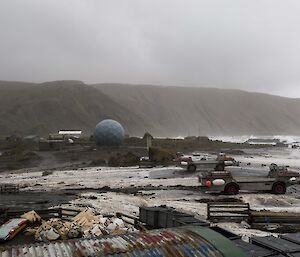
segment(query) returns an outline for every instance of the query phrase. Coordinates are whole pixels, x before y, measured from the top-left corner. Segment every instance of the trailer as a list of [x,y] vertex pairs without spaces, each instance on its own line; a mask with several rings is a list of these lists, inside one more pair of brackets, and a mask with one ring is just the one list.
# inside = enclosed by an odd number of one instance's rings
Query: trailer
[[270,192],[274,194],[285,194],[288,186],[295,184],[299,184],[300,180],[299,177],[299,173],[295,171],[290,171],[284,166],[278,166],[275,164],[271,164],[269,172],[266,176],[233,176],[231,172],[227,171],[214,171],[204,172],[199,175],[200,190],[207,192],[219,192],[232,195],[237,194],[241,191],[259,191]]
[[198,158],[194,158],[191,156],[185,156],[181,157],[181,159],[180,166],[185,169],[189,172],[204,171],[211,170],[220,171],[224,171],[225,167],[230,166],[239,166],[239,162],[235,161],[235,159],[231,157],[227,156],[223,153],[219,153],[217,157],[201,156]]
[[208,170],[215,169],[213,170],[223,171],[225,167],[225,165],[224,161],[208,160],[200,160],[198,161],[181,161],[180,166],[185,169],[189,172],[193,172],[202,170]]

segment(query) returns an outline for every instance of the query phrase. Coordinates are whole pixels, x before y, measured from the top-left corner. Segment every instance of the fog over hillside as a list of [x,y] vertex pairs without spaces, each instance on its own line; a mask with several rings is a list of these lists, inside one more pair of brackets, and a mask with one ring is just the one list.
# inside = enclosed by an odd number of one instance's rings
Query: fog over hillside
[[211,88],[169,87],[145,85],[110,84],[101,84],[87,85],[79,81],[55,81],[40,84],[2,81],[0,85],[0,134],[9,134],[16,131],[26,134],[36,134],[44,135],[50,132],[55,132],[60,129],[81,129],[86,133],[91,133],[98,122],[105,118],[115,119],[122,123],[127,133],[131,135],[142,136],[146,130],[156,136],[171,137],[193,135],[242,135],[249,134],[256,135],[289,134],[300,135],[300,100],[257,93],[253,93],[237,90],[215,89]]

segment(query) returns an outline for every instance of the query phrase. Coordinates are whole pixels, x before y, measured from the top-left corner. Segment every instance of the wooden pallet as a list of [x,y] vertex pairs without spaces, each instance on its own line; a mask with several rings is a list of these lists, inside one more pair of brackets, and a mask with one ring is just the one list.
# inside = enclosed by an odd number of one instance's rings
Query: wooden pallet
[[300,231],[300,214],[298,213],[279,212],[265,211],[252,211],[249,218],[249,223],[251,226],[251,228],[263,230],[269,230],[273,229],[275,231]]
[[[59,218],[63,220],[70,220],[81,212],[81,210],[68,208],[63,208],[59,207],[59,208],[39,209],[34,210],[41,218],[45,220],[53,218]],[[32,210],[13,210],[8,209],[0,211],[0,219],[5,220],[19,217],[25,213],[30,211]]]
[[224,222],[222,221],[231,222],[229,221],[236,222],[240,222],[244,220],[248,221],[250,213],[250,208],[249,203],[226,202],[210,202],[208,203],[207,204],[207,220],[209,220],[213,222]]

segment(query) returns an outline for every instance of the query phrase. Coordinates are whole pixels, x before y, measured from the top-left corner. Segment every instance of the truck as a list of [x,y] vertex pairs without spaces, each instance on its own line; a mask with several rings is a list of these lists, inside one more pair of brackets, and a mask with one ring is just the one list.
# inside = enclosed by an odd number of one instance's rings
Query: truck
[[278,166],[275,164],[271,164],[269,167],[269,171],[267,175],[253,176],[233,176],[230,171],[210,171],[201,173],[198,177],[200,185],[200,190],[206,192],[218,192],[230,195],[234,195],[239,193],[239,191],[259,191],[270,192],[274,194],[285,194],[288,186],[295,184],[299,184],[299,172],[293,171],[289,171],[286,166]]
[[200,158],[195,158],[188,156],[189,157],[184,157],[181,159],[180,166],[190,172],[200,171],[213,169],[216,171],[224,171],[225,167],[228,166],[239,166],[239,162],[235,161],[234,158],[226,156],[225,154],[221,153],[215,158],[213,158],[209,156],[203,156]]

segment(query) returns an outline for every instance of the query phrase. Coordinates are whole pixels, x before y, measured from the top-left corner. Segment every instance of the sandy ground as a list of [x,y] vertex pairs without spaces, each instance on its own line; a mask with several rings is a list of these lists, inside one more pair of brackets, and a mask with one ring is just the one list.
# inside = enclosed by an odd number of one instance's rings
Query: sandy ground
[[[117,212],[122,212],[137,216],[140,206],[166,205],[195,215],[203,219],[206,219],[206,200],[228,197],[223,195],[212,195],[201,192],[197,189],[198,184],[197,173],[188,173],[178,167],[143,169],[136,167],[122,168],[95,167],[97,168],[83,168],[75,170],[57,170],[47,176],[42,176],[42,171],[0,174],[0,180],[4,183],[19,183],[23,192],[41,193],[66,192],[73,194],[72,198],[66,198],[63,205],[79,207],[91,207],[104,214],[111,214]],[[236,156],[237,160],[241,161],[241,167],[228,168],[234,172],[245,175],[264,174],[268,172],[268,167],[262,167],[262,164],[276,163],[289,165],[296,170],[300,168],[300,149],[277,149],[265,150],[257,150],[244,156]],[[300,184],[289,188],[287,194],[275,196],[267,193],[241,193],[234,197],[249,203],[252,209],[259,210],[263,209],[279,211],[300,212]],[[219,225],[245,237],[252,235],[265,235],[269,233],[247,229],[244,224],[228,223],[221,223]]]

